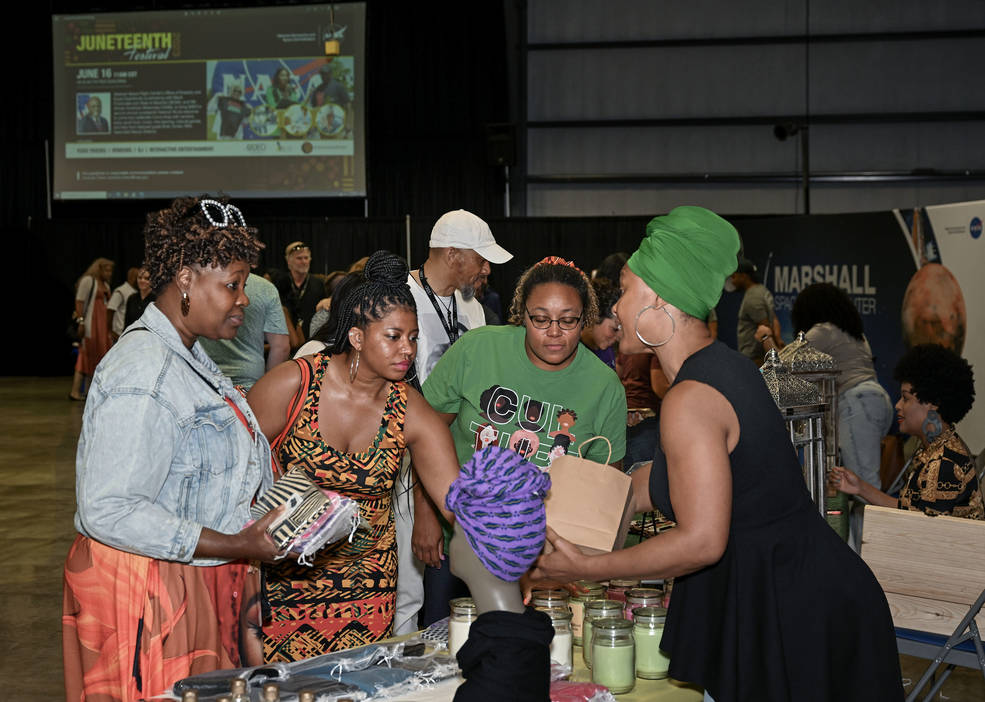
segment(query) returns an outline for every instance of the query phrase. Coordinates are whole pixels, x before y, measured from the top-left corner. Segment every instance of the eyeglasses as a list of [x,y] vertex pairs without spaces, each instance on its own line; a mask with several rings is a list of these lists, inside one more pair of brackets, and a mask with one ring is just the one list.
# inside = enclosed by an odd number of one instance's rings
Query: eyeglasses
[[529,309],[525,309],[526,313],[532,324],[535,328],[543,330],[549,329],[555,322],[561,330],[568,331],[574,330],[579,324],[582,318],[582,315],[574,316],[568,316],[555,319],[545,315],[535,315],[530,313]]
[[201,209],[207,220],[215,227],[220,229],[229,227],[231,225],[237,225],[241,227],[246,227],[245,219],[241,211],[238,207],[231,205],[225,205],[213,199],[204,199],[200,201]]
[[298,251],[310,249],[308,245],[304,243],[299,243],[292,247],[288,250],[288,254],[292,254]]

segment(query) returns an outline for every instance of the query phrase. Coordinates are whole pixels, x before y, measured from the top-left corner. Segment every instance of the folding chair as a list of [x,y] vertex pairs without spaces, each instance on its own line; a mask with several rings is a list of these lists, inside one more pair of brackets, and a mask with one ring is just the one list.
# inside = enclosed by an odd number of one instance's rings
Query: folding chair
[[861,554],[876,576],[886,595],[893,618],[900,653],[930,659],[931,663],[906,699],[914,702],[942,665],[946,666],[923,699],[928,702],[936,695],[955,666],[978,668],[985,679],[985,652],[979,626],[985,624],[985,615],[981,614],[985,599],[985,522],[948,517],[929,517],[921,512],[866,506]]

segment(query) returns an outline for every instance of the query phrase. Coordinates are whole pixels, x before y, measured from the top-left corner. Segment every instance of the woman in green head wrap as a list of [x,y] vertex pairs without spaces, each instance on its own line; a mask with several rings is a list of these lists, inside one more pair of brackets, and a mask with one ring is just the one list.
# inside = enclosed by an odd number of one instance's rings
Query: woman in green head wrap
[[622,295],[614,308],[623,328],[622,353],[655,353],[671,385],[661,405],[661,440],[651,464],[633,473],[633,500],[637,513],[657,508],[677,526],[628,549],[589,557],[548,529],[554,552],[540,557],[534,575],[564,581],[635,577],[676,578],[661,647],[670,657],[670,676],[701,685],[716,702],[738,701],[903,700],[893,622],[883,593],[870,570],[828,526],[811,500],[786,427],[755,364],[710,336],[705,320],[719,298],[725,278],[736,269],[739,238],[731,224],[702,207],[680,207],[648,224],[646,237],[621,273]]

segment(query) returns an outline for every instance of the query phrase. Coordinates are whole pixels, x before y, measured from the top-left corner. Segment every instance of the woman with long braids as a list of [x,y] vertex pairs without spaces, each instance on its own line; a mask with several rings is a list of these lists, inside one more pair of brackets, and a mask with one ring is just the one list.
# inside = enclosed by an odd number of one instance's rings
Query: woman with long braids
[[238,665],[239,604],[249,560],[273,561],[279,551],[265,532],[276,511],[248,527],[250,502],[271,483],[270,452],[248,405],[197,342],[198,337],[233,339],[243,321],[243,309],[249,302],[243,286],[262,246],[238,209],[221,200],[185,198],[146,218],[144,268],[158,297],[108,352],[93,376],[77,452],[75,525],[78,533],[66,560],[63,620],[64,667],[67,699],[125,702],[162,695],[177,679]]
[[887,494],[846,467],[834,467],[829,477],[830,484],[845,493],[860,496],[871,504],[921,511],[931,515],[946,515],[980,520],[985,519],[985,509],[974,457],[954,427],[972,407],[975,396],[973,372],[967,361],[950,349],[934,344],[914,346],[902,356],[895,369],[894,378],[901,383],[900,399],[895,406],[900,431],[919,438],[921,444],[901,474],[902,485],[898,497]]
[[[324,352],[282,364],[260,379],[247,396],[265,435],[272,440],[284,431],[289,408],[297,395],[303,402],[302,409],[275,451],[281,465],[301,467],[317,485],[354,499],[370,529],[357,531],[351,542],[343,540],[316,553],[312,568],[285,560],[264,569],[265,593],[271,616],[262,629],[263,658],[267,661],[292,661],[380,640],[391,635],[394,611],[397,559],[394,521],[391,503],[392,490],[404,451],[410,449],[422,483],[436,505],[444,505],[444,498],[459,469],[448,427],[415,390],[402,381],[416,354],[417,318],[413,296],[406,283],[408,271],[405,261],[387,251],[378,251],[370,257],[363,274],[349,275],[333,296]],[[302,387],[302,364],[306,364],[311,380]]]
[[647,235],[622,271],[616,313],[625,331],[620,348],[627,353],[654,353],[671,384],[661,405],[659,442],[651,464],[632,473],[635,511],[658,509],[677,525],[630,548],[589,557],[548,529],[554,551],[539,558],[534,574],[565,581],[619,577],[674,577],[674,588],[660,647],[670,656],[670,677],[704,686],[706,697],[721,702],[901,701],[903,696],[893,623],[883,591],[863,561],[829,527],[810,498],[789,434],[756,365],[711,337],[705,320],[719,300],[725,278],[737,268],[738,234],[729,222],[702,207],[679,207],[647,224]]

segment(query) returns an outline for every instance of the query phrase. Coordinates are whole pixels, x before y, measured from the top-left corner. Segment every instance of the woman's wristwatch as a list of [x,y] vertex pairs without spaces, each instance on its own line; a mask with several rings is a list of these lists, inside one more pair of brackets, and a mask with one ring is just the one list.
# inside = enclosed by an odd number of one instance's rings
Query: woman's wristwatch
[[83,316],[79,316],[75,318],[75,320],[76,324],[81,325],[83,324],[85,320]]

